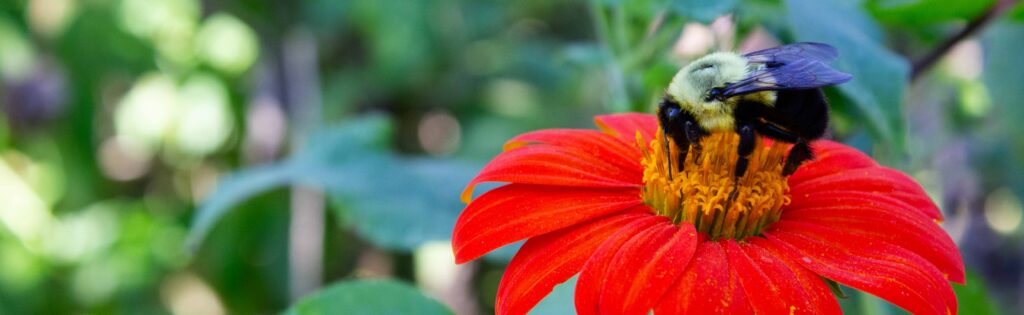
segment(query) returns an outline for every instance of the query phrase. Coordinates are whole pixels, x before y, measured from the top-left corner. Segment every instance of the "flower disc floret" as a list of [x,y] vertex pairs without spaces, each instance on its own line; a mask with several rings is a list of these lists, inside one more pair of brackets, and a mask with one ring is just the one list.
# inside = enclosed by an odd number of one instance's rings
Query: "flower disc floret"
[[[664,134],[660,128],[654,140],[646,141],[638,134],[637,141],[643,153],[642,164],[644,168],[642,198],[658,215],[668,217],[675,223],[686,222],[694,225],[698,231],[706,234],[712,239],[731,238],[739,240],[759,234],[764,227],[779,220],[783,206],[790,204],[789,187],[786,177],[781,174],[789,144],[759,138],[752,154],[748,157],[749,165],[744,175],[738,178],[733,175],[738,156],[736,150],[740,138],[734,133],[718,133],[705,137],[701,143],[702,151],[700,155],[693,153],[687,155],[680,167],[681,151],[674,142],[668,141],[670,153],[666,153]],[[728,200],[735,189],[735,199]]]

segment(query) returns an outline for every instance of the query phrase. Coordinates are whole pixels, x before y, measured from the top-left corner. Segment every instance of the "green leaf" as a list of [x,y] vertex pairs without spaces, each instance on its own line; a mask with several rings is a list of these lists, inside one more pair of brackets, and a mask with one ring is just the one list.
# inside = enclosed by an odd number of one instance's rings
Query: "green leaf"
[[953,288],[957,297],[958,305],[958,312],[962,314],[976,314],[981,315],[998,314],[996,304],[989,296],[985,283],[982,278],[969,271],[966,275],[966,284],[962,286],[954,284]]
[[328,185],[328,191],[339,217],[350,224],[358,234],[379,246],[391,249],[410,250],[429,240],[442,240],[450,238],[456,219],[464,206],[459,199],[459,194],[479,168],[452,161],[423,159],[402,160],[381,156],[372,163],[338,176],[358,177],[359,185]]
[[703,23],[709,23],[718,17],[728,13],[734,9],[739,2],[738,0],[719,0],[715,1],[699,0],[673,0],[670,7],[678,14],[685,18]]
[[902,151],[905,146],[905,134],[902,107],[902,101],[909,77],[909,65],[905,59],[890,51],[881,44],[881,31],[878,27],[863,10],[844,1],[832,0],[787,0],[789,26],[798,41],[816,41],[830,44],[839,50],[841,57],[833,64],[837,69],[852,74],[854,79],[838,87],[843,94],[850,98],[864,117],[876,137]]
[[996,1],[994,0],[956,1],[940,0],[919,0],[915,1],[899,0],[875,0],[868,3],[868,7],[871,12],[879,21],[889,24],[900,24],[910,26],[923,26],[929,24],[959,20],[968,20],[980,15]]
[[454,223],[463,206],[458,199],[464,184],[470,180],[479,167],[454,160],[422,158],[400,158],[385,152],[382,145],[389,126],[385,117],[370,116],[348,122],[340,126],[322,130],[313,134],[304,149],[280,163],[241,171],[230,175],[219,184],[215,192],[198,209],[188,236],[187,247],[194,251],[216,223],[237,203],[269,190],[298,184],[320,187],[325,190],[343,222],[349,224],[363,237],[381,247],[400,250],[410,250],[429,240],[442,240],[450,238]]
[[1024,3],[1019,3],[1007,12],[1007,19],[1016,22],[1024,22]]
[[316,315],[339,314],[384,315],[419,314],[427,315],[440,314],[454,314],[439,302],[428,297],[409,285],[391,280],[362,280],[344,282],[332,285],[303,298],[282,314],[289,315]]

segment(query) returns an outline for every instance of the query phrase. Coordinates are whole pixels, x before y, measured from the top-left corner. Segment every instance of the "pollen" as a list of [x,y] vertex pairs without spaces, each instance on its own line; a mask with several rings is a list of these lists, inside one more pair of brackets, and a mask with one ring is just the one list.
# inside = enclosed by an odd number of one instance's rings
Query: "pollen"
[[[669,152],[665,152],[663,131],[659,129],[655,139],[645,144],[641,137],[637,135],[637,143],[643,150],[642,164],[644,168],[642,198],[658,215],[667,217],[677,224],[689,222],[712,239],[732,238],[738,240],[751,236],[759,235],[763,228],[779,219],[782,208],[790,202],[788,182],[782,171],[789,144],[758,138],[754,152],[749,156],[749,166],[744,175],[736,179],[734,175],[738,156],[737,151],[739,136],[731,132],[714,133],[702,139],[702,153],[698,156],[692,148],[685,158],[681,156],[681,150],[673,141],[669,141]],[[729,196],[735,188],[736,197],[730,203]],[[681,170],[678,161],[681,157],[686,159]]]

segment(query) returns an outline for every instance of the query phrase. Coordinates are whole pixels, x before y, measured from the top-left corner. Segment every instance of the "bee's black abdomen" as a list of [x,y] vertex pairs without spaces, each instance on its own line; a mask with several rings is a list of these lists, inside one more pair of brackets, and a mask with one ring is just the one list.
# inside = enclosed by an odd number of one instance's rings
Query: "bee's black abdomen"
[[773,106],[749,101],[740,103],[734,114],[738,124],[748,124],[754,127],[760,135],[785,142],[794,143],[785,162],[783,174],[787,176],[793,173],[805,161],[813,159],[813,152],[809,145],[810,141],[821,138],[826,133],[828,122],[828,103],[821,89],[806,89],[804,90],[788,90],[778,91],[776,102]]
[[790,90],[778,91],[774,109],[768,111],[766,120],[784,127],[804,139],[811,140],[820,138],[825,134],[828,124],[828,103],[821,89],[808,89],[804,90]]

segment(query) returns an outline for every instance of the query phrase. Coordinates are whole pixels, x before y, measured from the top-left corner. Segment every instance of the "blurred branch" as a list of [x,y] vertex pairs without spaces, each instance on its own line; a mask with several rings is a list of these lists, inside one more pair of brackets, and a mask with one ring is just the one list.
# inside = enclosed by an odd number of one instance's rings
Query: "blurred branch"
[[616,50],[611,38],[608,20],[603,8],[595,1],[590,4],[590,11],[598,41],[611,52],[612,56]]
[[665,52],[678,37],[683,26],[677,21],[664,22],[659,20],[657,26],[649,28],[650,35],[645,37],[643,41],[636,45],[634,50],[622,57],[622,67],[626,72],[635,71],[639,68],[650,64],[653,58],[657,57],[659,53]]
[[[306,294],[319,288],[321,284],[323,255],[325,204],[323,192],[306,186],[298,185],[292,188],[291,215],[291,225],[289,231],[289,287],[292,300],[296,301]],[[281,51],[281,60],[285,102],[291,113],[293,145],[296,150],[303,144],[311,131],[319,125],[322,102],[320,98],[317,49],[315,37],[303,29],[295,29],[288,33],[282,44]]]
[[963,40],[973,35],[986,26],[992,21],[1001,16],[1018,2],[1018,0],[997,0],[994,4],[983,13],[969,22],[960,32],[949,38],[920,59],[914,62],[911,74],[911,81],[915,81],[918,77],[929,70],[938,60],[952,49],[957,44]]
[[618,48],[615,40],[611,38],[611,31],[609,21],[602,5],[597,1],[591,1],[589,7],[595,30],[596,30],[598,43],[602,50],[604,63],[608,77],[609,92],[612,100],[609,105],[613,112],[627,110],[629,106],[629,96],[626,90],[624,74],[617,60],[617,54]]
[[439,299],[443,301],[458,314],[463,315],[474,315],[479,314],[479,307],[476,302],[476,298],[474,282],[478,262],[469,262],[458,266],[451,283],[449,287],[444,288],[440,294]]
[[644,35],[644,39],[646,40],[650,38],[660,30],[664,23],[666,17],[667,9],[659,10],[654,19],[649,23],[646,31]]

